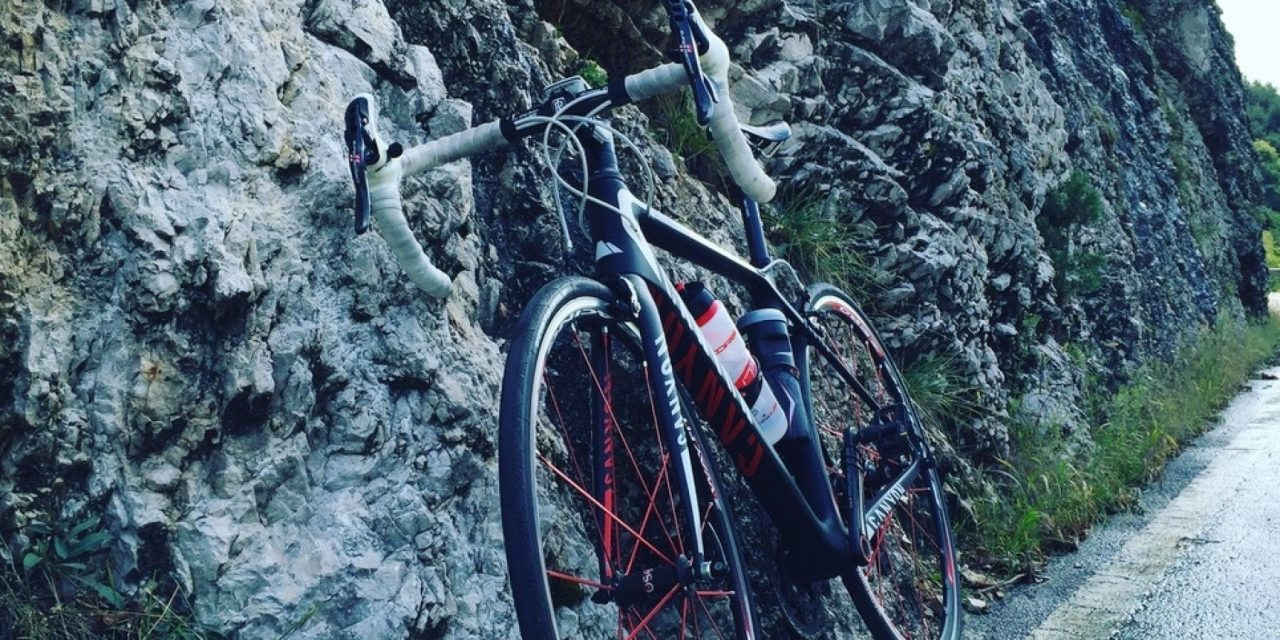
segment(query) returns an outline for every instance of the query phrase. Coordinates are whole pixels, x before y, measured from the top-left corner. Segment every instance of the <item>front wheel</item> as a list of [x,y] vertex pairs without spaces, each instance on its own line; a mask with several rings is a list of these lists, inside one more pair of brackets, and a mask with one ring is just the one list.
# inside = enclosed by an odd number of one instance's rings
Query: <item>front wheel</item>
[[[810,344],[802,379],[812,403],[810,414],[820,438],[836,493],[849,499],[850,488],[860,484],[849,482],[847,468],[862,475],[863,498],[867,501],[913,462],[929,460],[928,443],[899,373],[869,320],[852,299],[835,287],[823,284],[810,287],[806,315],[819,326],[825,344],[882,406],[894,405],[907,408],[900,413],[911,435],[906,439],[859,443],[854,464],[845,464],[842,448],[845,431],[865,429],[874,417],[872,408],[847,386],[831,364]],[[874,637],[880,640],[928,639],[955,640],[961,636],[961,611],[953,541],[939,472],[934,464],[926,463],[912,485],[900,496],[869,541],[869,564],[850,571],[843,578],[858,610]],[[846,526],[862,526],[850,522],[852,509],[844,505]]]
[[637,325],[617,317],[612,291],[595,281],[578,277],[558,280],[545,287],[526,308],[507,360],[500,409],[500,496],[509,574],[522,637],[529,639],[574,638],[755,638],[748,583],[716,472],[697,421],[686,415],[689,470],[664,433],[652,391],[659,368],[648,364]]

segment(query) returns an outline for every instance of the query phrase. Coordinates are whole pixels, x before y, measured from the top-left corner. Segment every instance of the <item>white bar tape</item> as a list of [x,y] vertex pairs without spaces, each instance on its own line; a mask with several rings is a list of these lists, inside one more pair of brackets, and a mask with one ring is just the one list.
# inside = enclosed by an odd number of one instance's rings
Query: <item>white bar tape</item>
[[687,77],[682,66],[674,63],[669,63],[625,77],[624,83],[626,92],[633,102],[641,102],[663,94],[675,92],[689,87]]
[[721,39],[704,26],[704,33],[708,35],[709,45],[708,52],[699,58],[704,72],[711,80],[718,99],[714,106],[709,128],[714,141],[725,161],[730,175],[747,196],[760,203],[769,202],[776,194],[776,184],[765,172],[757,161],[740,128],[734,109],[728,86],[729,54],[727,47]]
[[[368,171],[371,206],[377,229],[408,276],[425,293],[437,299],[447,298],[451,289],[451,278],[432,264],[409,227],[404,214],[400,188],[401,177],[414,174],[506,144],[498,122],[495,121],[441,138],[405,151],[401,157],[387,161],[379,167]],[[379,148],[385,153],[386,147],[379,142]]]
[[499,147],[507,143],[502,134],[499,120],[491,122],[434,140],[425,144],[406,150],[402,158],[404,175],[409,176],[444,164]]
[[378,169],[368,171],[371,206],[377,229],[411,280],[425,293],[437,299],[448,297],[451,287],[451,280],[449,276],[432,265],[410,229],[404,215],[399,185],[403,171],[402,158],[395,158]]
[[759,203],[768,203],[776,194],[776,184],[764,171],[754,155],[740,128],[726,84],[720,80],[713,77],[712,81],[720,100],[715,104],[709,126],[712,138],[724,159],[730,175],[746,195]]

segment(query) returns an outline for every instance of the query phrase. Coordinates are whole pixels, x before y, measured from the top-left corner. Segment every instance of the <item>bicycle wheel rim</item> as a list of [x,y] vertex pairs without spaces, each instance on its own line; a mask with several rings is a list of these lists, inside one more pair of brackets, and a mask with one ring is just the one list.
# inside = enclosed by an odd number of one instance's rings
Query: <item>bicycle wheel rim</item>
[[[935,467],[927,464],[870,538],[870,563],[847,574],[843,580],[874,637],[886,639],[954,639],[960,635],[960,611],[953,542],[940,478]],[[827,344],[882,403],[910,403],[901,377],[878,336],[857,305],[833,287],[816,287],[808,311],[823,327]],[[836,378],[833,371],[822,372],[823,360],[811,353],[809,374],[815,422],[833,467],[833,477],[844,477],[839,450],[844,428],[863,428],[871,418],[870,411],[853,393],[845,392],[826,397],[813,386],[817,377]],[[927,448],[903,458],[882,457],[874,444],[859,446],[860,467],[864,469],[865,498],[869,500],[882,483],[876,482],[877,473],[890,478],[922,453],[927,460]],[[913,412],[908,412],[909,425],[923,444],[924,433]],[[864,468],[869,463],[876,472]]]
[[[504,392],[501,441],[504,529],[517,609],[524,637],[590,638],[751,637],[749,598],[726,512],[710,472],[703,468],[695,495],[686,499],[674,479],[677,471],[659,429],[635,326],[612,318],[606,293],[569,296],[543,310],[542,318],[531,322],[530,339],[512,349],[529,348],[533,357],[509,367]],[[696,563],[687,523],[680,515],[685,500],[697,500],[707,562],[717,565],[716,579],[689,579]],[[507,384],[517,378],[522,388],[519,416],[508,411]],[[522,469],[509,473],[508,459],[523,459]],[[508,511],[525,511],[525,517],[508,517]],[[705,462],[704,456],[694,455],[695,466]]]

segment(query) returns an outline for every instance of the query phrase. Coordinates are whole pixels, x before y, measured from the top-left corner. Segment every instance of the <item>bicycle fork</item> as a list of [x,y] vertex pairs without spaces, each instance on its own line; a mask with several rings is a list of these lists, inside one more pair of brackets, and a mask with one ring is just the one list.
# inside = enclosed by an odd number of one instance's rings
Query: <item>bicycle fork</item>
[[[632,567],[616,566],[611,562],[620,541],[615,525],[607,520],[603,512],[597,516],[602,534],[601,557],[601,574],[612,589],[599,591],[592,597],[598,602],[612,601],[624,606],[656,598],[678,586],[689,588],[699,581],[717,577],[724,567],[721,563],[708,563],[703,534],[703,514],[697,510],[697,488],[689,442],[690,432],[667,343],[647,290],[636,286],[644,283],[636,276],[625,276],[609,280],[621,301],[619,315],[635,321],[639,327],[645,355],[646,385],[661,432],[663,451],[659,474],[673,478],[683,521],[689,523],[687,531],[682,532],[693,555],[674,558],[674,566]],[[596,442],[596,498],[605,507],[604,512],[612,512],[615,502],[614,472],[622,452],[615,441],[615,418],[610,411],[597,411],[593,437]],[[612,403],[613,385],[607,366],[611,335],[601,330],[592,337],[593,362],[602,376],[602,401],[606,407]],[[654,491],[660,482],[653,478]]]

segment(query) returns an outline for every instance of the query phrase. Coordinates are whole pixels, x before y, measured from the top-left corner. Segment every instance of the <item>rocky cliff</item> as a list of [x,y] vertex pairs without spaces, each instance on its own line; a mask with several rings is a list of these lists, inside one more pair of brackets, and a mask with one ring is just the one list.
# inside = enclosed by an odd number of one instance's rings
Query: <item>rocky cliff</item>
[[[201,622],[240,638],[274,638],[297,625],[297,637],[514,638],[498,520],[494,418],[503,347],[521,307],[538,285],[580,261],[562,254],[545,165],[525,147],[432,171],[406,190],[413,225],[437,262],[456,277],[452,297],[440,304],[416,293],[377,236],[351,237],[349,182],[340,135],[342,107],[355,92],[377,94],[393,137],[410,143],[446,134],[530,104],[542,86],[593,59],[614,74],[660,62],[665,26],[656,3],[625,0],[280,1],[21,0],[0,10],[0,240],[0,537],[6,558],[30,541],[29,523],[102,513],[113,540],[109,574],[123,593],[158,575],[177,582]],[[1008,446],[1001,422],[1010,401],[1071,426],[1080,420],[1074,403],[1086,373],[1120,374],[1163,354],[1203,323],[1262,310],[1266,274],[1251,208],[1259,195],[1231,45],[1211,0],[861,0],[839,4],[798,0],[714,1],[701,7],[734,50],[737,99],[752,122],[786,118],[799,134],[768,165],[784,186],[777,215],[806,213],[840,225],[863,261],[866,298],[904,362],[941,362],[972,386],[970,411],[949,432],[959,469]],[[632,108],[618,117],[663,180],[657,204],[730,244],[735,240],[733,209],[660,144],[651,115]]]

